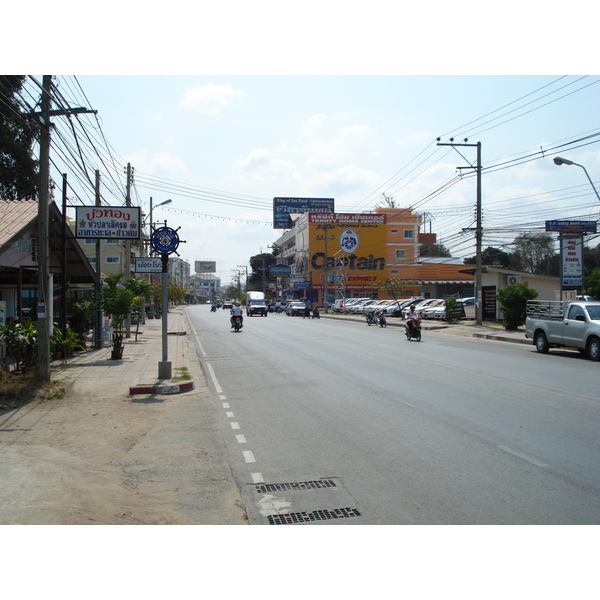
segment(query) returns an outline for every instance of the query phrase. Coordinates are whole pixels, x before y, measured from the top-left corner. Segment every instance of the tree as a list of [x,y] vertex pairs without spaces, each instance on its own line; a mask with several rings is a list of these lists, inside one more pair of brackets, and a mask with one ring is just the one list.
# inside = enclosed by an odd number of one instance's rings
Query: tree
[[373,284],[378,290],[392,296],[398,305],[399,297],[403,296],[410,286],[414,286],[414,281],[410,280],[402,280],[395,278],[390,278]]
[[249,276],[248,289],[255,290],[263,290],[263,269],[264,271],[264,281],[266,286],[275,280],[269,278],[269,267],[277,263],[277,259],[275,253],[264,253],[250,257],[250,264],[252,272]]
[[135,340],[137,343],[140,322],[142,313],[144,311],[145,299],[150,297],[152,293],[152,285],[148,279],[132,277],[124,283],[124,287],[134,293],[134,304],[132,308],[138,313],[138,317],[135,335]]
[[8,200],[19,199],[32,199],[37,198],[38,188],[38,162],[33,158],[32,149],[38,135],[39,127],[34,116],[24,112],[18,99],[18,95],[25,82],[25,76],[13,75],[0,76],[0,199]]
[[113,335],[111,360],[121,360],[123,353],[123,344],[125,320],[131,313],[132,307],[134,300],[134,293],[130,290],[118,284],[125,273],[120,273],[107,276],[105,282],[107,286],[101,293],[101,302],[104,313],[112,318]]
[[517,271],[547,275],[553,275],[557,276],[559,272],[558,254],[554,251],[554,238],[548,233],[523,233],[516,237],[512,243],[514,250],[511,256],[511,268]]
[[[482,264],[490,266],[501,266],[506,268],[510,268],[510,254],[498,248],[488,247],[482,251]],[[476,256],[464,259],[464,264],[476,265]]]
[[426,243],[421,244],[419,252],[421,257],[452,257],[450,252],[443,244],[431,243],[433,244]]
[[589,248],[585,244],[583,248],[584,270],[584,275],[591,275],[594,270],[600,269],[600,243],[595,248]]
[[583,276],[584,289],[584,293],[591,296],[596,299],[600,299],[600,269],[596,269],[588,276]]
[[503,326],[508,330],[515,330],[526,322],[526,311],[527,301],[536,299],[538,295],[538,291],[533,288],[529,288],[528,283],[518,283],[520,284],[510,285],[503,288],[497,293],[495,297],[500,303],[500,307],[503,314]]

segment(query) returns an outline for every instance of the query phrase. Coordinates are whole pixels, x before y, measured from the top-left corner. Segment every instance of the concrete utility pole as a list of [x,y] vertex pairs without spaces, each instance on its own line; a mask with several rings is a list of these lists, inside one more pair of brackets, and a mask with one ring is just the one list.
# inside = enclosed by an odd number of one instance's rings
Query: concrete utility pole
[[50,143],[50,92],[52,76],[44,74],[42,87],[41,110],[40,165],[40,180],[38,214],[38,304],[37,308],[38,326],[38,354],[37,375],[41,381],[50,381],[50,340],[52,333],[52,326],[51,311],[53,299],[53,291],[50,284],[49,255],[49,187],[50,177],[49,173],[50,163],[49,155]]
[[[95,294],[97,305],[95,324],[95,328],[96,333],[95,340],[95,349],[103,349],[103,313],[100,301],[100,297],[102,289],[101,266],[101,240],[97,238],[95,249],[95,273],[96,277],[95,288]],[[97,169],[95,172],[95,206],[101,206],[100,183],[100,173]]]
[[[98,112],[81,108],[51,110],[51,97],[52,75],[44,75],[42,84],[41,107],[41,113],[36,113],[40,118],[41,129],[40,142],[40,170],[38,204],[38,304],[37,310],[38,318],[38,353],[37,376],[41,381],[50,381],[50,342],[53,330],[53,320],[52,316],[53,298],[52,280],[50,269],[49,224],[50,147],[50,117],[82,113],[94,113]],[[63,178],[63,185],[66,185],[66,174]],[[67,218],[63,209],[63,219]],[[63,253],[66,246],[63,240]],[[67,203],[63,199],[63,206]],[[65,271],[62,276],[67,276]],[[19,297],[18,303],[22,302]]]
[[[131,279],[131,243],[129,239],[125,240],[124,261],[125,259],[124,271],[126,280]],[[129,162],[127,166],[126,201],[126,206],[131,207],[131,165]],[[126,320],[126,329],[125,338],[131,338],[131,316],[129,314]],[[142,314],[144,311],[144,306],[142,309]],[[141,229],[141,223],[140,225],[140,231]]]
[[325,313],[328,314],[328,279],[329,275],[328,268],[328,241],[335,239],[335,236],[328,237],[327,232],[330,229],[336,228],[334,224],[328,223],[330,224],[324,224],[317,226],[317,229],[322,229],[324,232],[323,240],[324,238],[325,259],[324,276],[323,298],[323,302],[325,307]]
[[481,325],[483,312],[482,297],[482,210],[481,183],[481,172],[482,168],[481,159],[481,141],[476,144],[468,144],[466,139],[461,143],[454,143],[452,137],[449,143],[439,143],[441,138],[438,138],[438,146],[465,147],[475,147],[477,150],[477,163],[475,167],[471,165],[468,167],[458,167],[458,169],[466,169],[470,168],[476,170],[477,191],[476,197],[476,252],[475,294],[476,316],[476,321],[477,325]]

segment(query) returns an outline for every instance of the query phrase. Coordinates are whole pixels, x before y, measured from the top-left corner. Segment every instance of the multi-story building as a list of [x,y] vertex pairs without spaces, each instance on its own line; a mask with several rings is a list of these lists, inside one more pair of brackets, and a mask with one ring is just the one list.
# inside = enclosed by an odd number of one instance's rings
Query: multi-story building
[[190,276],[190,286],[196,302],[201,302],[212,301],[221,298],[221,293],[222,287],[220,278],[210,273],[196,273]]
[[367,213],[305,213],[295,217],[293,228],[283,234],[276,243],[281,250],[280,262],[291,266],[292,274],[286,286],[288,297],[304,297],[323,305],[325,300],[330,306],[337,297],[370,297],[384,299],[390,297],[382,288],[383,282],[390,279],[409,281],[405,296],[473,295],[473,282],[470,276],[458,271],[464,265],[460,259],[435,260],[420,256],[421,244],[435,242],[435,234],[423,234],[419,231],[423,224],[422,215],[410,209],[379,208]]

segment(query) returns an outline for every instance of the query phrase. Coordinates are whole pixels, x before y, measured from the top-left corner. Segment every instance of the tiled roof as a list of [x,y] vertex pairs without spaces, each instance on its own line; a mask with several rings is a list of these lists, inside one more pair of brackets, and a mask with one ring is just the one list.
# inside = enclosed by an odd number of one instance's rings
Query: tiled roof
[[35,200],[0,200],[0,248],[8,243],[36,219],[38,212],[38,202]]

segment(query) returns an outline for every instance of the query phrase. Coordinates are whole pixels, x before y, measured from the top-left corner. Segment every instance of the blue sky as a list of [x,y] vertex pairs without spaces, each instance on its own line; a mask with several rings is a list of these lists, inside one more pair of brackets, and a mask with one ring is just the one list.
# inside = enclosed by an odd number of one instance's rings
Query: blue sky
[[[273,196],[334,197],[337,211],[369,211],[387,194],[399,207],[411,206],[427,215],[429,226],[456,257],[474,255],[474,239],[459,232],[472,225],[475,201],[475,179],[469,176],[454,182],[458,167],[475,163],[475,149],[437,148],[436,137],[482,143],[483,169],[529,155],[529,161],[483,175],[484,244],[507,244],[525,227],[538,231],[544,219],[569,218],[597,219],[599,203],[583,171],[577,167],[556,167],[551,158],[558,153],[585,166],[594,181],[600,181],[600,150],[595,137],[575,142],[600,131],[600,76],[559,74],[593,72],[593,26],[570,11],[553,12],[546,4],[503,3],[502,10],[466,3],[459,14],[445,3],[399,10],[397,3],[373,2],[365,13],[363,3],[307,3],[285,14],[281,3],[236,3],[205,7],[200,18],[186,17],[172,8],[154,16],[120,5],[119,19],[110,16],[111,2],[91,23],[92,30],[72,29],[69,39],[55,39],[48,57],[17,61],[17,71],[80,74],[56,76],[60,91],[69,103],[98,110],[98,117],[78,117],[89,135],[100,146],[110,144],[112,164],[91,166],[102,170],[104,200],[122,203],[125,165],[130,162],[135,170],[134,200],[147,213],[151,195],[155,205],[170,197],[173,204],[156,210],[155,217],[181,229],[180,255],[187,260],[217,260],[219,274],[227,284],[233,271],[273,243],[280,233],[271,227]],[[71,177],[80,199],[92,199],[91,188]],[[479,23],[466,16],[475,5],[484,20]],[[67,138],[70,128],[62,118],[53,120]],[[103,28],[102,44],[90,43],[93,33]],[[61,158],[56,151],[54,177],[59,179]],[[225,20],[229,10],[237,17]]]
[[[482,143],[483,168],[545,151],[549,155],[483,176],[484,225],[494,229],[484,238],[490,243],[511,241],[525,225],[538,230],[545,218],[598,218],[598,202],[581,168],[554,166],[551,156],[561,154],[585,166],[595,181],[600,170],[600,151],[594,137],[580,142],[574,141],[600,132],[600,77],[594,76],[99,76],[58,76],[59,87],[68,99],[80,85],[90,106],[97,110],[103,133],[123,166],[129,161],[135,169],[134,200],[147,212],[151,195],[155,205],[170,197],[173,204],[155,211],[155,217],[181,229],[181,256],[189,260],[214,259],[225,282],[230,273],[276,240],[279,232],[271,228],[273,196],[334,197],[338,212],[372,210],[385,194],[393,197],[398,207],[410,206],[428,214],[432,229],[457,257],[474,255],[473,237],[457,234],[472,224],[475,196],[474,178],[467,176],[439,194],[439,188],[454,178],[458,167],[476,163],[475,148],[459,148],[460,152],[436,146],[436,137]],[[503,225],[514,227],[500,236],[496,229]],[[103,190],[106,201],[111,192]]]

